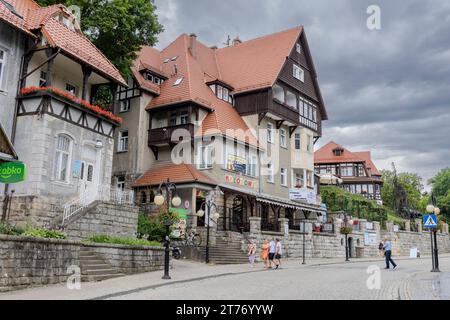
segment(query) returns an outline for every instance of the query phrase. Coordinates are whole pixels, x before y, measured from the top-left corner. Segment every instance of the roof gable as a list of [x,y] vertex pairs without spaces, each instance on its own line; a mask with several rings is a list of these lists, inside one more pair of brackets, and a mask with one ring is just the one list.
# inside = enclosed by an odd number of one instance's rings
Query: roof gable
[[[316,164],[325,163],[336,163],[359,162],[365,162],[359,156],[333,141],[331,141],[318,150],[314,153],[314,161]],[[344,153],[340,156],[334,156],[333,150],[337,148],[343,149]]]

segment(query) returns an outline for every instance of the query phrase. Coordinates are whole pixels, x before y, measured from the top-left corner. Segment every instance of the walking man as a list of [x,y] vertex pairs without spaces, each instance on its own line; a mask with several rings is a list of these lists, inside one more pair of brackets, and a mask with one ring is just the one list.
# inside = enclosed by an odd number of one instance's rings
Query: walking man
[[393,266],[393,270],[394,269],[398,266],[397,265],[393,260],[391,257],[392,249],[390,240],[387,238],[385,238],[384,246],[383,247],[385,254],[386,264],[386,268],[384,269],[390,269],[390,262]]
[[276,240],[276,244],[275,261],[276,269],[278,269],[281,265],[282,249],[282,245],[281,241],[277,238]]
[[274,259],[276,250],[276,246],[275,242],[272,237],[271,240],[269,244],[269,268],[272,268],[272,264],[274,263]]

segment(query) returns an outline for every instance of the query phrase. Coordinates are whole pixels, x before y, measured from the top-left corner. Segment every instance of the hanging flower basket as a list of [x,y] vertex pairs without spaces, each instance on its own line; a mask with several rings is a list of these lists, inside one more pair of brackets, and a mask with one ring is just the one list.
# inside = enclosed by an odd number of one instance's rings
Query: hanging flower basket
[[352,232],[353,231],[351,227],[341,227],[340,229],[340,233],[345,235],[346,234],[351,234]]
[[48,92],[70,101],[78,105],[95,113],[105,117],[117,123],[122,123],[122,118],[115,115],[109,111],[107,111],[96,105],[93,105],[86,101],[82,99],[78,98],[72,94],[60,89],[53,87],[38,87],[34,86],[30,87],[22,88],[20,92],[24,96],[40,92]]

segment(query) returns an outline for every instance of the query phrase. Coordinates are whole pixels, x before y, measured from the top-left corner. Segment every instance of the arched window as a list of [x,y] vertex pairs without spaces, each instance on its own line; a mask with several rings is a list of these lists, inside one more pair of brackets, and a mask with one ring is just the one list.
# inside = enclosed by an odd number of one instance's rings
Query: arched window
[[283,103],[285,102],[285,96],[284,89],[280,86],[276,84],[273,87],[273,97]]
[[57,135],[56,151],[55,155],[54,172],[54,176],[57,181],[68,182],[70,165],[71,153],[71,147],[72,139],[68,136],[64,134]]

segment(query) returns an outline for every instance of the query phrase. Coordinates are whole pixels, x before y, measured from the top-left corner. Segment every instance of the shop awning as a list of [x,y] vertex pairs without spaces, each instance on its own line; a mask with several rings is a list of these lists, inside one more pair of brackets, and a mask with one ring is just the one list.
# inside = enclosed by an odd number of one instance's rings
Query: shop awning
[[311,212],[315,212],[319,215],[326,213],[326,209],[318,205],[296,202],[287,199],[267,194],[249,190],[237,187],[221,184],[220,187],[226,189],[232,190],[242,194],[247,194],[247,195],[255,197],[257,202],[265,203],[293,209],[309,211]]

